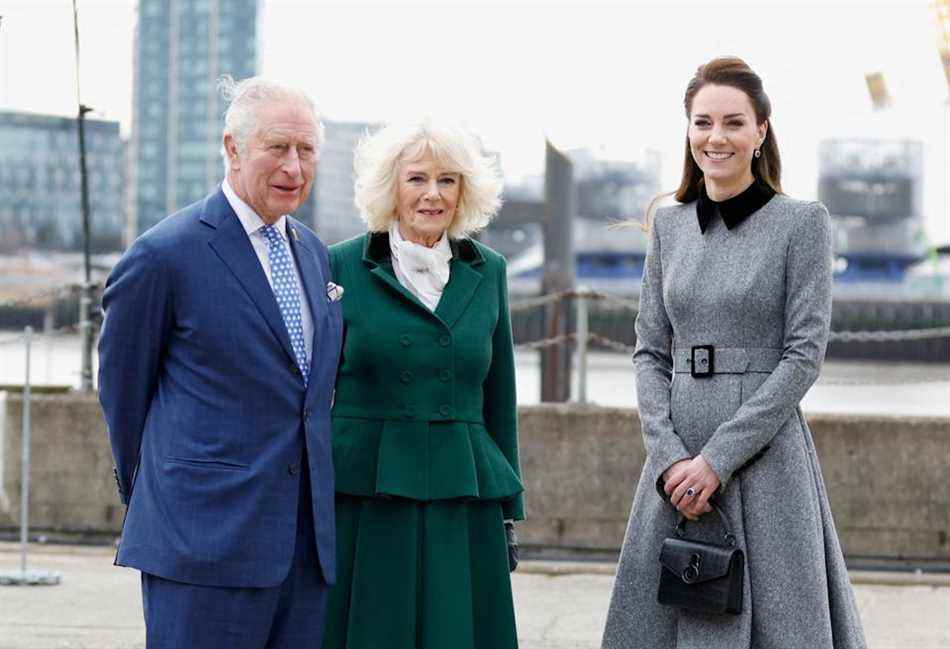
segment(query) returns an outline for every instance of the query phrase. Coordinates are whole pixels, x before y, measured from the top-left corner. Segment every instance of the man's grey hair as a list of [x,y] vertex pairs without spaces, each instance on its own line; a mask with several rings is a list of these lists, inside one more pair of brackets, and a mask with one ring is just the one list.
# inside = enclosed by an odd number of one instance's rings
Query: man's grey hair
[[[260,76],[251,77],[238,82],[228,75],[220,76],[217,84],[218,90],[228,104],[224,119],[224,135],[231,135],[239,152],[243,154],[246,150],[250,138],[259,127],[259,111],[263,106],[272,102],[296,102],[305,107],[312,113],[316,127],[316,150],[317,156],[324,141],[325,130],[313,100],[303,91]],[[226,172],[228,168],[227,150],[222,146],[221,152],[223,157]]]

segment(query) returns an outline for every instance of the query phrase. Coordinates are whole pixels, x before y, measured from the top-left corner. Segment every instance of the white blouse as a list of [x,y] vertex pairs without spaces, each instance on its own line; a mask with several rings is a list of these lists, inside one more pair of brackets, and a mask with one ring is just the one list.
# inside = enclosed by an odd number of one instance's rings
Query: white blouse
[[443,233],[441,239],[431,248],[404,239],[399,231],[398,220],[391,223],[389,240],[394,270],[398,281],[424,304],[431,311],[435,311],[449,277],[449,264],[452,257],[452,253],[447,234]]

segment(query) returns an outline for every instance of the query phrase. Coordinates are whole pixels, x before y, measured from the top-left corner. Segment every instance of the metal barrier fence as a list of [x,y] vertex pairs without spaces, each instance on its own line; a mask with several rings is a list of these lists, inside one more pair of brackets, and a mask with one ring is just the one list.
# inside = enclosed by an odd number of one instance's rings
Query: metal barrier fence
[[[594,349],[629,354],[634,351],[636,342],[633,324],[639,307],[639,301],[585,288],[519,300],[510,304],[516,347],[520,351],[539,350],[562,345],[573,347],[582,397],[586,383],[589,350]],[[863,321],[879,317],[882,325],[891,325],[887,330],[842,328],[862,322],[862,318],[856,315],[858,302],[836,302],[828,351],[829,358],[866,358],[872,360],[920,360],[950,363],[950,303],[935,305],[916,303],[907,307],[914,312],[902,320],[898,306],[893,303],[869,304]],[[29,308],[34,305],[48,315],[43,319],[43,331],[36,338],[48,340],[80,333],[80,325],[75,317],[48,316],[61,310],[77,313],[80,284],[73,284],[44,290],[11,300],[0,300],[0,310]],[[566,333],[545,338],[544,307],[572,300],[573,306]],[[22,344],[24,334],[0,334],[0,347]],[[908,322],[938,322],[935,326],[901,327]],[[917,354],[895,355],[895,351],[912,345]],[[850,347],[873,351],[861,354],[846,353]],[[934,373],[935,380],[948,380],[941,374]],[[921,350],[936,350],[922,355]]]
[[[609,351],[631,354],[635,349],[635,336],[633,324],[639,305],[638,301],[584,288],[514,302],[510,305],[517,350],[538,350],[557,345],[574,345],[574,365],[578,373],[577,401],[587,402],[588,353],[592,346]],[[947,352],[938,357],[925,360],[950,363],[950,325],[884,330],[833,330],[829,337],[829,355],[834,356],[835,345],[852,344],[903,344],[922,341],[939,341]],[[574,303],[572,332],[542,339],[536,333],[544,331],[542,307],[570,299]],[[901,380],[902,383],[925,383],[950,381],[950,373],[933,372],[926,376]],[[623,323],[624,341],[592,330],[597,329],[617,332],[617,322]],[[863,380],[835,380],[834,384],[847,385],[877,384],[873,377]],[[591,304],[604,305],[599,311],[591,311]],[[946,312],[950,322],[950,304]],[[528,315],[519,319],[518,314]]]

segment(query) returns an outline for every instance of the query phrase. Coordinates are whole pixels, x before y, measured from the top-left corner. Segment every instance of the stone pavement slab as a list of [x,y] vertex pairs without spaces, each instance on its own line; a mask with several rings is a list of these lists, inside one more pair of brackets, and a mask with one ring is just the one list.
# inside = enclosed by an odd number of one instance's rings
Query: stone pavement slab
[[[110,548],[58,546],[38,548],[31,545],[29,568],[59,571],[62,575],[62,583],[57,586],[0,586],[0,649],[143,649],[145,645],[139,578],[137,571],[112,566],[113,554]],[[20,560],[18,545],[0,542],[0,571],[18,569]]]
[[[113,550],[101,547],[32,545],[29,564],[30,568],[61,571],[64,580],[60,586],[0,586],[0,649],[144,649],[144,634],[138,572],[112,566]],[[554,563],[526,561],[513,578],[518,626],[522,649],[598,649],[613,581],[611,564]],[[889,573],[851,573],[870,649],[950,649],[950,579],[946,576],[918,576]],[[0,542],[0,571],[13,570],[20,564],[17,544]]]
[[[612,574],[541,574],[533,573],[517,574],[513,582],[517,609],[517,618],[521,649],[598,649],[613,581]],[[855,591],[868,642],[869,649],[950,649],[950,586],[912,585],[891,585],[855,583]]]

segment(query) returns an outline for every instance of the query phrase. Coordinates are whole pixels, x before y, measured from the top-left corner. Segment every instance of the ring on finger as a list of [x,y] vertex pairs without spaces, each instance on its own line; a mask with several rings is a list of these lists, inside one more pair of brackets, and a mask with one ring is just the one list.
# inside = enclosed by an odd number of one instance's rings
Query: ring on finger
[[690,497],[694,496],[696,492],[695,491],[693,487],[690,487],[686,489],[685,495]]

